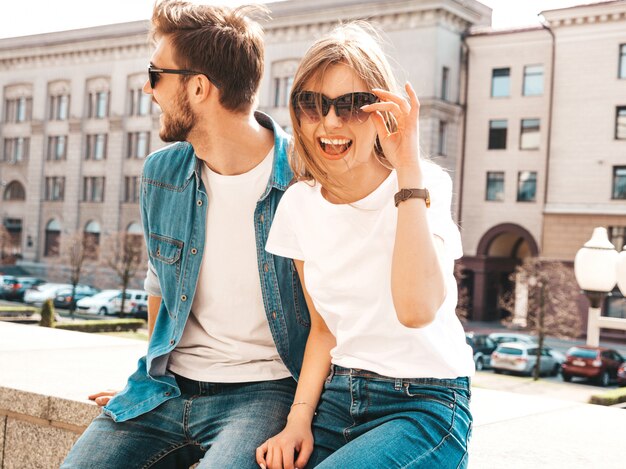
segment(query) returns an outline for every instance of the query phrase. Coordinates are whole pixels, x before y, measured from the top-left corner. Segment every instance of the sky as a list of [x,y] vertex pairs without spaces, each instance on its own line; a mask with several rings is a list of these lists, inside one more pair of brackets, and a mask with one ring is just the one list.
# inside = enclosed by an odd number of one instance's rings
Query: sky
[[[0,0],[0,38],[12,37],[82,28],[107,24],[149,19],[154,1],[155,0]],[[561,8],[586,3],[594,3],[594,0],[481,0],[481,2],[493,9],[493,27],[500,28],[534,25],[540,23],[537,14],[543,10]],[[236,1],[230,0],[205,1],[199,0],[200,3],[219,4],[266,3],[259,0]]]

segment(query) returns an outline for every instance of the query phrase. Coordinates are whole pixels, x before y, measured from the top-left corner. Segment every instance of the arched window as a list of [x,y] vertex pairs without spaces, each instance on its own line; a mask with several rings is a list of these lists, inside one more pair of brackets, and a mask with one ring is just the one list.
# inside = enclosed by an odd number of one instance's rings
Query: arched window
[[50,257],[54,257],[59,256],[60,250],[60,246],[61,224],[55,219],[51,219],[46,226],[45,237],[44,256]]
[[11,181],[7,186],[4,192],[3,199],[6,201],[21,201],[25,200],[26,196],[24,186],[20,182],[16,181]]
[[91,259],[96,259],[98,256],[98,249],[100,241],[100,235],[101,231],[100,224],[96,221],[92,220],[85,225],[84,236],[84,246],[86,251],[85,256]]

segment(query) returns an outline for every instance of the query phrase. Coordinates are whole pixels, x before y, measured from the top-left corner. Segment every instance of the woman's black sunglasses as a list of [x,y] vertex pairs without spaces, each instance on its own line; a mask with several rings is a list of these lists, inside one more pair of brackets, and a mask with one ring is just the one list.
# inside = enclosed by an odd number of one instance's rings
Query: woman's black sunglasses
[[368,92],[360,92],[348,93],[332,99],[320,93],[308,91],[302,91],[293,94],[291,100],[295,115],[300,120],[305,120],[312,123],[320,122],[322,116],[327,116],[331,106],[334,106],[335,113],[340,120],[344,123],[364,123],[369,117],[370,113],[365,111],[361,110],[362,106],[373,104],[379,101],[378,97],[372,93]]
[[148,70],[149,80],[151,88],[155,88],[156,85],[162,73],[168,74],[189,75],[204,75],[214,86],[219,87],[206,73],[189,70],[169,69],[158,68],[151,65],[149,65]]

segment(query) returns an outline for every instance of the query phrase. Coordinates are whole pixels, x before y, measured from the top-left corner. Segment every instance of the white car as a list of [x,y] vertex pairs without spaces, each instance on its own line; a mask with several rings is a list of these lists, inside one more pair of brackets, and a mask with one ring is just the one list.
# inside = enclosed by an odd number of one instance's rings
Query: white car
[[105,315],[114,314],[119,311],[119,305],[116,305],[116,301],[121,295],[121,290],[104,290],[90,297],[83,298],[76,303],[79,311],[87,313]]
[[49,283],[45,283],[33,287],[25,291],[23,302],[27,304],[32,304],[40,307],[47,299],[53,299],[57,296],[57,292],[63,289],[73,287],[69,284]]
[[505,343],[522,343],[531,345],[535,344],[536,346],[537,342],[535,337],[527,334],[506,332],[494,332],[489,334],[489,338],[498,344]]
[[[124,309],[126,313],[131,313],[139,306],[147,307],[148,295],[145,291],[132,289],[127,289],[125,293],[125,300]],[[118,290],[119,294],[114,301],[115,308],[115,312],[121,312],[121,290]]]

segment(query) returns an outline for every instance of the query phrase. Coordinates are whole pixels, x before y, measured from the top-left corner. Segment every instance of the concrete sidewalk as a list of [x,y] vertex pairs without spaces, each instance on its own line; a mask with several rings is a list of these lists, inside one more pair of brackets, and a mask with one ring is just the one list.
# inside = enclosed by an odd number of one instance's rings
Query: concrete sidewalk
[[[19,468],[54,468],[58,466],[73,443],[88,423],[100,411],[85,397],[90,393],[106,389],[119,389],[124,386],[127,376],[135,369],[137,360],[145,353],[147,342],[0,322],[0,469]],[[503,468],[597,468],[608,469],[624,467],[623,442],[626,431],[626,411],[552,398],[473,388],[472,408],[475,423],[471,445],[470,467],[474,469]]]

